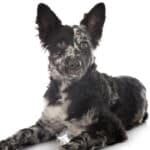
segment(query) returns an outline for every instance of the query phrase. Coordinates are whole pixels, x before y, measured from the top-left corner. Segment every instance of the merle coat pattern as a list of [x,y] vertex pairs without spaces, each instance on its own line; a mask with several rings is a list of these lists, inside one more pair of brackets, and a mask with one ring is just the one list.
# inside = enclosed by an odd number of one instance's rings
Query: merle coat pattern
[[[60,150],[93,150],[100,149],[106,146],[121,142],[127,139],[126,131],[144,122],[147,118],[147,102],[145,94],[145,87],[135,78],[125,76],[119,77],[113,77],[100,73],[96,69],[96,65],[94,60],[93,51],[97,46],[102,34],[102,31],[105,19],[105,6],[103,3],[99,3],[88,12],[81,21],[79,25],[72,26],[62,25],[61,21],[47,5],[39,3],[36,21],[39,32],[39,37],[43,46],[48,50],[49,54],[50,83],[44,96],[48,103],[42,114],[41,118],[32,126],[19,131],[11,137],[0,142],[0,150],[12,150],[21,149],[28,146],[52,140],[57,138],[61,143]],[[64,139],[63,136],[67,136]]]

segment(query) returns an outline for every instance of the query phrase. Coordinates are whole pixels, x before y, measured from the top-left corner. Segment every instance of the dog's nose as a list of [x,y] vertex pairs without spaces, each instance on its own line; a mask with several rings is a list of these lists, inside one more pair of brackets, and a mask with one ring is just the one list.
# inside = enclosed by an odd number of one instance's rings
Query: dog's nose
[[81,61],[77,58],[68,58],[66,62],[66,65],[72,70],[76,70],[80,68],[81,66]]

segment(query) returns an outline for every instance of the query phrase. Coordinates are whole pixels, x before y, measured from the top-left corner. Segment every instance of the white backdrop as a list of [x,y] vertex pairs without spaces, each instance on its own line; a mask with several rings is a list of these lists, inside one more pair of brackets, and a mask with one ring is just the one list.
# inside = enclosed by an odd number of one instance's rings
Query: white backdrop
[[[84,0],[80,1],[62,0],[27,0],[23,1],[17,0],[10,1],[10,0],[0,1],[0,139],[3,139],[11,135],[20,129],[31,125],[40,117],[44,104],[42,97],[46,89],[47,83],[48,85],[47,53],[42,50],[37,34],[35,22],[37,4],[40,2],[44,2],[52,8],[62,20],[64,24],[78,24],[85,12],[89,11],[99,0]],[[104,29],[104,33],[99,47],[98,47],[96,52],[98,68],[101,72],[105,72],[111,75],[117,76],[118,75],[130,75],[139,78],[144,83],[147,88],[148,93],[147,94],[148,99],[150,99],[150,30],[150,4],[149,0],[105,0],[107,17]],[[129,137],[129,140],[122,144],[118,144],[114,146],[105,149],[116,150],[133,150],[150,149],[150,144],[149,140],[150,134],[150,120],[146,124],[133,130],[128,133]],[[45,144],[41,146],[30,148],[30,150],[56,150],[55,143],[51,144]]]

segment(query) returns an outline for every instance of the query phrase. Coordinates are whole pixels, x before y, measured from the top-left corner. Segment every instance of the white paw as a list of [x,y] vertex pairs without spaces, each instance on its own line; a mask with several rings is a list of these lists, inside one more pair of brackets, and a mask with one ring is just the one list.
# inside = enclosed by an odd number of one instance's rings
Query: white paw
[[60,145],[64,145],[70,142],[70,139],[67,133],[66,133],[62,135],[59,135],[57,138],[57,139]]

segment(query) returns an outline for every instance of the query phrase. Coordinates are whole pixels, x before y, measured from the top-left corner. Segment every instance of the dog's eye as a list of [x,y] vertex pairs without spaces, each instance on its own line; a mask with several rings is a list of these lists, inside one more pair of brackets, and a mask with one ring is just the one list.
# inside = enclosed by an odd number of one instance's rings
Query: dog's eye
[[57,47],[61,49],[66,49],[67,47],[67,43],[65,41],[61,41],[57,43]]
[[89,46],[87,42],[81,42],[80,45],[81,49],[87,49]]

